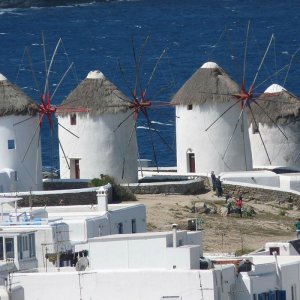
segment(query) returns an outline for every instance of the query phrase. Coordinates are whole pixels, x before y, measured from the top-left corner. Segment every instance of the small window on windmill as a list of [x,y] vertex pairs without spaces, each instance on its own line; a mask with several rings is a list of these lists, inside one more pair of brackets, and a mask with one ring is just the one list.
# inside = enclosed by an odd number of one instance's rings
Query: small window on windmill
[[12,140],[8,140],[8,149],[11,150],[15,149],[15,141],[13,138]]
[[76,125],[76,114],[71,114],[70,117],[70,124],[72,125]]
[[252,126],[252,134],[256,134],[259,133],[259,124],[255,123],[253,123]]
[[18,181],[18,174],[16,170],[14,173],[14,180],[17,181]]
[[191,104],[190,103],[187,107],[187,110],[192,110],[193,109],[193,105]]

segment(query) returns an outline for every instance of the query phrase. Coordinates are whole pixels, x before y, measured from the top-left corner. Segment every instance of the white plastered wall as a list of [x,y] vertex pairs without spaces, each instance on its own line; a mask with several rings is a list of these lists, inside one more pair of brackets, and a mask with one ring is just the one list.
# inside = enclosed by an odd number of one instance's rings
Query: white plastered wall
[[[195,153],[195,165],[196,173],[202,172],[207,173],[213,170],[217,174],[226,171],[231,171],[252,170],[252,160],[248,130],[246,110],[242,116],[233,135],[234,129],[239,117],[241,110],[240,106],[236,105],[214,124],[210,129],[206,130],[232,103],[206,103],[200,106],[194,104],[192,110],[188,110],[186,106],[180,105],[176,107],[176,129],[177,151],[177,164],[178,172],[183,173],[188,173],[188,153]],[[233,134],[231,142],[230,139]]]
[[[62,116],[58,117],[59,123],[80,137],[76,137],[60,127],[59,128],[59,138],[68,159],[73,158],[79,159],[80,171],[80,178],[90,179],[95,178],[99,178],[100,174],[109,175],[113,177],[119,182],[131,183],[132,182],[137,182],[137,144],[133,118],[130,118],[126,121],[117,129],[118,125],[125,120],[129,113],[109,114],[105,114],[98,116],[92,116],[88,114],[77,113],[76,125],[70,125],[70,115]],[[70,171],[60,148],[60,166],[61,178],[70,178]]]
[[[10,191],[18,191],[41,190],[42,186],[41,144],[39,140],[38,115],[26,121],[29,117],[28,115],[20,116],[10,115],[12,116],[5,116],[0,118],[0,134],[1,138],[0,147],[0,170],[7,168],[17,171],[17,179],[10,188]],[[15,149],[8,149],[8,140],[15,140]],[[34,137],[35,130],[36,132]]]
[[[283,126],[278,125],[284,133],[284,136],[276,126],[263,124],[259,123],[259,129],[266,148],[271,161],[271,165],[276,166],[296,167],[300,167],[300,122],[296,122]],[[270,164],[267,154],[263,146],[263,144],[258,133],[253,133],[251,124],[249,130],[249,134],[251,143],[253,162],[253,166],[269,166]]]

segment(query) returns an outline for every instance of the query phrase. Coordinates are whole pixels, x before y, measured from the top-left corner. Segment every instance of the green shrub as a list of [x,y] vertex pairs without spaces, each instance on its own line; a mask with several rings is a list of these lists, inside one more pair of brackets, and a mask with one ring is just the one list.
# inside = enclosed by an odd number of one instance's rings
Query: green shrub
[[89,185],[89,186],[94,187],[102,186],[108,184],[109,182],[112,186],[112,192],[113,202],[132,201],[136,201],[136,198],[134,194],[127,188],[120,185],[116,183],[114,178],[108,175],[102,175],[101,173],[100,178],[96,178],[92,179]]

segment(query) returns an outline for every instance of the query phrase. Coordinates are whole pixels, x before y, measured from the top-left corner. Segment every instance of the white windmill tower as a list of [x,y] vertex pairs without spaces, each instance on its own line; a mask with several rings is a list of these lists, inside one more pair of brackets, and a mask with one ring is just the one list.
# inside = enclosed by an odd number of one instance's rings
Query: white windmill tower
[[0,190],[7,191],[19,191],[42,190],[41,148],[39,140],[39,135],[32,136],[32,132],[38,131],[39,123],[39,111],[37,105],[18,87],[7,80],[4,76],[0,74],[0,134],[1,138],[0,149],[0,170],[7,169],[14,170],[10,172],[11,180],[11,187],[6,187],[0,186]]
[[213,170],[217,173],[225,171],[231,171],[252,170],[252,162],[250,144],[248,132],[247,117],[243,106],[241,110],[239,102],[243,105],[241,92],[239,86],[215,63],[211,62],[207,62],[193,74],[179,90],[173,98],[171,103],[176,106],[176,133],[177,155],[177,165],[178,173],[207,173]]
[[249,132],[252,151],[253,162],[254,166],[269,166],[300,167],[300,102],[296,97],[281,86],[277,84],[272,84],[256,101],[257,105],[252,105],[253,114],[249,114],[249,119],[250,123]]
[[[92,71],[87,76],[70,94],[62,104],[61,108],[57,110],[58,121],[59,125],[59,138],[65,153],[60,149],[60,168],[61,178],[81,178],[90,179],[98,177],[102,174],[109,175],[115,178],[117,182],[127,182],[125,183],[137,182],[138,171],[137,160],[137,144],[135,130],[135,122],[133,118],[133,114],[130,109],[130,101],[99,71]],[[61,126],[78,136],[72,135],[65,130],[61,130]]]

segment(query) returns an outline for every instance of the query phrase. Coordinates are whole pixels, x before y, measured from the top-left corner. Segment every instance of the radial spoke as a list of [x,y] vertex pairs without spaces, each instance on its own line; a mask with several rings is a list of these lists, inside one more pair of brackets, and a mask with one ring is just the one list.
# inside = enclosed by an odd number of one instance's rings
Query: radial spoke
[[242,117],[242,128],[243,144],[244,156],[245,166],[246,171],[247,169],[247,161],[246,152],[245,141],[245,137],[244,122],[244,117]]
[[139,68],[136,55],[136,51],[134,43],[134,39],[132,35],[131,41],[132,45],[132,49],[134,61],[135,67],[135,78],[134,93],[136,96],[138,82],[139,78]]
[[230,145],[232,141],[233,137],[235,133],[240,120],[243,115],[243,114],[245,107],[244,105],[241,111],[238,119],[235,125],[232,135],[231,135],[227,145],[225,151],[223,155],[223,161],[226,155]]
[[272,34],[267,48],[260,64],[256,73],[253,81],[251,86],[253,87],[256,81],[261,68],[267,55],[272,42],[274,38],[274,35]]
[[205,129],[205,131],[208,131],[217,121],[223,117],[223,115],[224,115],[232,108],[237,104],[240,102],[238,101],[235,102],[235,103],[229,106],[230,107],[226,109],[218,118]]
[[[58,137],[58,142],[61,149],[63,153],[64,158],[66,162],[68,168],[70,171],[70,165],[69,163],[63,147],[61,142],[59,138]],[[69,131],[70,133],[77,137],[77,136],[72,133]],[[63,125],[62,127],[64,128]]]
[[116,91],[111,90],[111,93],[115,95],[116,97],[125,102],[129,104],[131,104],[131,102],[127,99],[123,97],[122,97],[116,93],[114,92]]
[[39,158],[39,151],[41,136],[41,132],[39,132],[38,143],[37,147],[36,160],[36,170],[35,183],[37,186],[38,180],[38,174]]
[[140,76],[140,71],[142,58],[147,44],[150,37],[150,35],[148,35],[145,40],[140,51],[140,52],[137,68],[137,81],[139,85],[140,92],[141,94],[143,90],[142,85],[141,79]]
[[132,111],[124,120],[119,123],[117,127],[112,131],[115,132],[123,125],[121,124],[123,124],[136,112],[134,111]]
[[38,130],[40,126],[40,122],[43,117],[44,116],[41,116],[39,121],[36,127],[33,135],[29,143],[29,144],[26,149],[25,153],[22,159],[22,163],[23,163],[25,159],[32,144]]
[[283,86],[285,86],[287,79],[291,66],[292,62],[293,62],[294,58],[299,51],[300,51],[300,46],[294,53],[291,57],[288,69],[283,83]]
[[27,55],[28,60],[30,69],[35,85],[36,88],[40,95],[41,93],[41,92],[39,84],[37,79],[35,69],[34,71],[33,65],[32,58],[30,54],[29,48],[26,46],[24,49],[23,55],[22,57],[21,64],[19,66],[16,78],[16,82],[18,79],[19,75],[21,66],[23,65],[24,66],[25,55]]
[[43,47],[44,59],[45,71],[45,75],[46,79],[44,89],[44,94],[45,94],[49,92],[48,77],[48,68],[47,61],[46,48],[44,34],[42,31],[42,39]]
[[159,172],[159,171],[157,159],[154,143],[151,127],[151,123],[148,115],[147,110],[143,111],[143,112],[147,120],[149,133],[150,135],[150,139],[153,152],[153,154],[158,174]]
[[78,136],[71,131],[65,127],[60,123],[58,121],[58,125],[68,132],[74,136],[79,139],[79,136]]
[[138,160],[141,173],[141,177],[144,177],[143,173],[143,169],[140,159],[139,147],[138,149],[138,154],[137,152],[138,156]]
[[[59,46],[61,42],[61,39],[59,39],[54,51],[52,55],[50,63],[46,73],[46,79],[45,83],[44,94],[49,93],[49,78],[52,67],[53,62],[57,52]],[[45,62],[46,60],[46,53],[45,55]],[[45,45],[44,48],[45,50]]]
[[268,114],[261,106],[258,102],[254,100],[254,102],[262,111],[269,119],[278,129],[286,139],[287,141],[288,139],[288,138],[282,130],[276,123]]
[[36,117],[34,116],[32,116],[23,120],[13,124],[13,126],[16,126],[27,121],[32,119]]
[[247,51],[248,49],[247,50],[248,44],[249,31],[250,27],[250,21],[248,21],[247,31],[246,35],[246,39],[244,52],[244,56],[243,71],[243,81],[241,82],[245,83],[245,79],[246,67]]
[[125,74],[125,72],[121,64],[120,60],[118,60],[119,67],[122,77],[123,80],[128,90],[133,98],[134,99],[136,99],[136,94],[135,96],[131,89],[129,83]]
[[[55,169],[54,168],[54,143],[53,138],[54,140],[53,131],[53,126],[51,126],[50,129],[50,148],[51,146],[50,150],[50,154],[51,166],[52,171]],[[53,178],[52,173],[51,171],[51,181],[53,181]]]
[[157,92],[152,95],[153,100],[154,99],[163,92],[167,91],[172,85],[173,87],[174,82],[171,82],[169,83],[165,86],[158,89]]
[[[61,37],[60,39],[61,41],[61,45],[64,51],[65,56],[66,55],[69,66],[71,63],[71,62],[69,58],[68,52],[67,52],[63,41]],[[78,84],[79,81],[78,76],[77,74],[75,64],[74,67],[72,69],[73,72],[72,72],[75,79]]]
[[174,150],[163,137],[157,129],[153,126],[151,120],[150,122],[149,116],[145,113],[147,112],[143,112],[147,119],[147,120],[149,119],[148,125],[150,126],[150,130],[151,128],[159,137],[162,141],[174,154],[175,151]]
[[211,47],[211,51],[210,52],[206,54],[207,59],[209,60],[207,61],[211,61],[211,57],[214,51],[217,47],[217,46],[222,39],[223,35],[227,32],[227,28],[225,27],[223,31],[222,29],[222,31],[216,42],[213,45],[213,47]]
[[[59,145],[63,153],[63,155],[69,170],[70,170],[70,165],[65,152],[61,142],[58,136],[58,132],[54,129],[55,132],[57,136]],[[73,133],[69,130],[67,129],[58,122],[59,127],[60,126],[68,132],[74,136],[78,138],[79,138],[78,136]]]
[[272,164],[271,161],[270,157],[268,153],[267,149],[261,134],[259,127],[259,125],[256,120],[253,112],[251,106],[249,106],[249,109],[251,113],[252,117],[253,120],[255,125],[258,130],[259,135],[266,154],[270,165]]
[[70,164],[69,163],[63,147],[61,142],[60,141],[59,137],[58,139],[59,145],[63,153],[63,155],[65,159],[68,169],[70,170]]
[[59,88],[66,76],[72,67],[73,67],[74,63],[72,62],[70,66],[68,68],[63,75],[61,79],[57,85],[51,96],[50,100],[52,100],[55,94]]
[[269,80],[273,77],[278,75],[279,73],[283,71],[287,68],[288,68],[288,65],[286,65],[279,70],[273,73],[273,74],[268,77],[263,81],[254,87],[252,90],[253,91],[255,90]]
[[168,49],[164,49],[161,54],[156,63],[154,67],[147,83],[143,93],[143,97],[145,97],[147,93],[149,87],[154,77],[154,75],[156,71],[159,64],[167,50]]
[[129,138],[126,149],[125,150],[124,156],[123,158],[122,173],[122,179],[124,178],[125,168],[125,164],[126,160],[125,158],[129,148],[133,135],[133,134],[136,130],[136,123],[135,121],[133,128],[131,130]]

